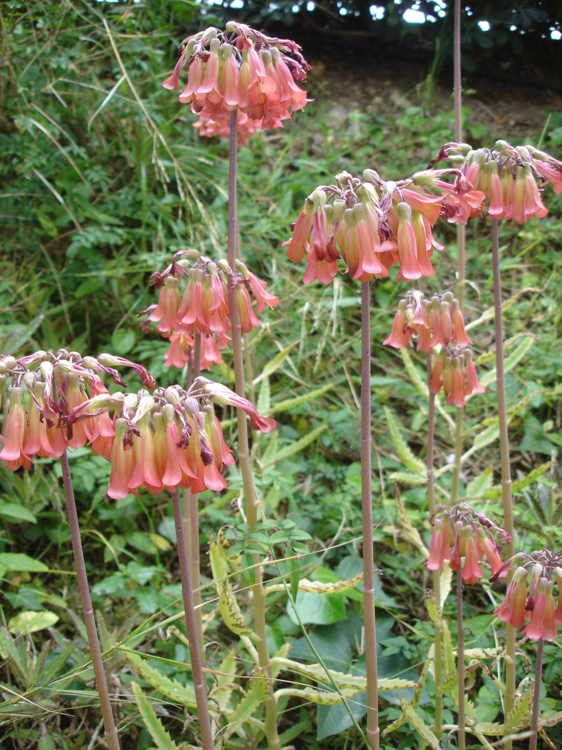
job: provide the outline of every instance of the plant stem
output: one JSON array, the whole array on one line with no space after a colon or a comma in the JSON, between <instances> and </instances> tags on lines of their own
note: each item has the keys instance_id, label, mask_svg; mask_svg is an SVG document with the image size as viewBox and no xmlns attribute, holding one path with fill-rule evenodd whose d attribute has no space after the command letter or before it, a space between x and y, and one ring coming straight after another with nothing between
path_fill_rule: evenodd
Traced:
<instances>
[{"instance_id":1,"label":"plant stem","mask_svg":"<svg viewBox=\"0 0 562 750\"><path fill-rule=\"evenodd\" d=\"M235 109L230 116L228 210L228 262L234 274L236 270L237 218L237 121L238 113ZM247 523L251 530L258 521L258 507L255 491L250 459L247 420L245 412L241 409L237 409L238 441L238 459L243 483ZM271 675L270 662L266 639L265 622L265 596L263 588L263 569L257 566L255 583L252 587L253 596L255 629L257 637L256 647L261 667L266 667L270 681ZM229 293L229 300L234 370L235 374L235 391L240 396L245 397L244 361L243 357L242 336L236 291L234 287ZM273 691L265 703L266 718L265 723L266 738L270 750L281 750L277 729L277 705ZM259 562L256 555L253 562Z\"/></svg>"},{"instance_id":2,"label":"plant stem","mask_svg":"<svg viewBox=\"0 0 562 750\"><path fill-rule=\"evenodd\" d=\"M203 631L202 618L201 599L200 550L199 527L198 495L189 492L190 514L190 526L189 530L190 538L189 548L190 552L190 568L193 590L193 595L200 653L202 664L205 664L205 647ZM200 376L201 348L201 333L196 333L194 338L193 361L193 380Z\"/></svg>"},{"instance_id":3,"label":"plant stem","mask_svg":"<svg viewBox=\"0 0 562 750\"><path fill-rule=\"evenodd\" d=\"M189 643L190 656L195 695L201 735L202 746L204 750L214 750L213 734L211 729L207 699L206 685L202 669L201 657L198 642L197 623L195 613L189 565L187 554L179 492L177 488L171 492L177 539L177 548L179 560L185 618Z\"/></svg>"},{"instance_id":4,"label":"plant stem","mask_svg":"<svg viewBox=\"0 0 562 750\"><path fill-rule=\"evenodd\" d=\"M88 639L88 643L91 656L105 729L106 742L110 750L119 750L120 745L113 715L103 662L90 595L81 539L75 500L67 452L60 457L70 531L81 601L82 608Z\"/></svg>"},{"instance_id":5,"label":"plant stem","mask_svg":"<svg viewBox=\"0 0 562 750\"><path fill-rule=\"evenodd\" d=\"M465 719L465 673L464 650L464 644L465 638L464 634L463 613L462 608L463 600L462 596L463 590L463 581L460 569L457 573L457 625L458 639L457 652L458 674L458 750L465 750L466 746Z\"/></svg>"},{"instance_id":6,"label":"plant stem","mask_svg":"<svg viewBox=\"0 0 562 750\"><path fill-rule=\"evenodd\" d=\"M462 451L463 447L463 424L464 408L457 408L455 418L454 456L453 470L452 475L450 501L452 506L458 502Z\"/></svg>"},{"instance_id":7,"label":"plant stem","mask_svg":"<svg viewBox=\"0 0 562 750\"><path fill-rule=\"evenodd\" d=\"M496 354L496 379L500 441L502 484L502 496L504 520L504 529L510 536L510 542L506 543L506 560L514 555L514 533L510 463L504 365L502 301L499 249L499 221L492 219L492 260L494 295ZM506 675L505 710L506 714L512 710L515 698L515 629L507 622L506 627ZM512 743L509 739L505 744L506 750L511 750Z\"/></svg>"},{"instance_id":8,"label":"plant stem","mask_svg":"<svg viewBox=\"0 0 562 750\"><path fill-rule=\"evenodd\" d=\"M538 725L541 687L543 659L544 641L541 637L537 644L536 665L531 723L531 734L529 746L529 750L536 750L538 739Z\"/></svg>"},{"instance_id":9,"label":"plant stem","mask_svg":"<svg viewBox=\"0 0 562 750\"><path fill-rule=\"evenodd\" d=\"M440 740L442 736L442 727L443 695L437 692L437 688L442 682L442 641L441 622L434 623L434 677L436 689L435 702L434 735ZM427 488L429 511L431 517L435 512L434 465L434 435L435 413L435 395L429 391L428 428L427 451ZM440 570L432 571L434 593L440 610ZM432 366L430 353L428 353L426 360L428 383L430 383Z\"/></svg>"},{"instance_id":10,"label":"plant stem","mask_svg":"<svg viewBox=\"0 0 562 750\"><path fill-rule=\"evenodd\" d=\"M364 607L365 645L367 677L367 736L370 748L376 750L380 747L380 737L378 707L378 688L375 601L374 554L371 470L371 373L370 308L370 282L361 282L361 320L362 342L361 379L361 476L364 585L363 597Z\"/></svg>"}]
</instances>

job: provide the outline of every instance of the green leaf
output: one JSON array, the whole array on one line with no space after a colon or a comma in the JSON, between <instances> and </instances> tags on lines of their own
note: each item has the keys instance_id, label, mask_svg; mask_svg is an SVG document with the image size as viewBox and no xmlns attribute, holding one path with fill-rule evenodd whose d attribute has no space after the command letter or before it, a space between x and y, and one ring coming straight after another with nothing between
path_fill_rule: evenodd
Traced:
<instances>
[{"instance_id":1,"label":"green leaf","mask_svg":"<svg viewBox=\"0 0 562 750\"><path fill-rule=\"evenodd\" d=\"M289 570L289 578L291 594L294 603L296 603L299 589L300 577L300 561L298 557L291 555L287 561L287 565ZM292 550L288 551L292 553Z\"/></svg>"},{"instance_id":2,"label":"green leaf","mask_svg":"<svg viewBox=\"0 0 562 750\"><path fill-rule=\"evenodd\" d=\"M23 553L0 553L0 570L19 572L49 572L49 568L44 563L34 559Z\"/></svg>"},{"instance_id":3,"label":"green leaf","mask_svg":"<svg viewBox=\"0 0 562 750\"><path fill-rule=\"evenodd\" d=\"M230 630L239 636L245 636L254 637L255 635L251 628L247 626L237 601L229 585L228 581L223 581L219 588L219 609L224 622Z\"/></svg>"},{"instance_id":4,"label":"green leaf","mask_svg":"<svg viewBox=\"0 0 562 750\"><path fill-rule=\"evenodd\" d=\"M270 382L267 376L263 380L260 389L257 404L257 410L260 414L264 414L270 410Z\"/></svg>"},{"instance_id":5,"label":"green leaf","mask_svg":"<svg viewBox=\"0 0 562 750\"><path fill-rule=\"evenodd\" d=\"M517 699L511 712L509 712L506 718L504 730L513 730L522 724L526 725L529 721L529 715L533 694L532 696L533 691L530 689L522 696Z\"/></svg>"},{"instance_id":6,"label":"green leaf","mask_svg":"<svg viewBox=\"0 0 562 750\"><path fill-rule=\"evenodd\" d=\"M262 412L262 410L258 409L259 413L264 413L265 416L269 416L273 414L284 412L320 397L330 390L335 386L331 383L304 395L285 400L273 405L269 410Z\"/></svg>"},{"instance_id":7,"label":"green leaf","mask_svg":"<svg viewBox=\"0 0 562 750\"><path fill-rule=\"evenodd\" d=\"M37 519L33 513L25 507L19 504L0 500L0 515L6 516L11 520L13 519L25 522L36 523Z\"/></svg>"},{"instance_id":8,"label":"green leaf","mask_svg":"<svg viewBox=\"0 0 562 750\"><path fill-rule=\"evenodd\" d=\"M283 460L301 451L313 442L324 430L328 428L328 424L324 424L314 429L306 436L278 451L274 457L267 463L262 464L262 469L266 469L278 461Z\"/></svg>"},{"instance_id":9,"label":"green leaf","mask_svg":"<svg viewBox=\"0 0 562 750\"><path fill-rule=\"evenodd\" d=\"M157 716L148 700L137 683L131 682L130 684L132 688L139 711L147 729L159 750L179 750L178 746L175 744Z\"/></svg>"},{"instance_id":10,"label":"green leaf","mask_svg":"<svg viewBox=\"0 0 562 750\"><path fill-rule=\"evenodd\" d=\"M282 350L269 362L263 367L261 373L253 381L254 386L264 378L269 376L279 368L286 358L291 350L301 339L298 339Z\"/></svg>"},{"instance_id":11,"label":"green leaf","mask_svg":"<svg viewBox=\"0 0 562 750\"><path fill-rule=\"evenodd\" d=\"M415 729L430 746L435 750L441 750L441 746L439 741L428 726L424 722L423 720L406 700L402 698L400 702L403 710L409 721Z\"/></svg>"},{"instance_id":12,"label":"green leaf","mask_svg":"<svg viewBox=\"0 0 562 750\"><path fill-rule=\"evenodd\" d=\"M11 619L8 624L8 629L12 632L18 631L21 633L31 633L40 631L52 626L57 623L60 618L54 613L47 610L41 611L25 611L20 613Z\"/></svg>"},{"instance_id":13,"label":"green leaf","mask_svg":"<svg viewBox=\"0 0 562 750\"><path fill-rule=\"evenodd\" d=\"M196 700L194 691L189 684L182 685L175 680L169 678L149 665L144 659L128 650L123 649L123 653L129 662L134 665L143 678L148 681L151 686L160 692L177 705L184 705L192 708L196 708Z\"/></svg>"},{"instance_id":14,"label":"green leaf","mask_svg":"<svg viewBox=\"0 0 562 750\"><path fill-rule=\"evenodd\" d=\"M341 579L348 580L358 575L363 571L363 560L354 554L343 557L338 564L335 572ZM385 607L392 608L398 606L395 600L384 591L380 582L380 576L376 572L374 577L375 585L375 604ZM362 595L363 589L363 584L361 580L357 585L357 589Z\"/></svg>"},{"instance_id":15,"label":"green leaf","mask_svg":"<svg viewBox=\"0 0 562 750\"><path fill-rule=\"evenodd\" d=\"M311 642L328 669L341 673L347 673L351 669L352 659L351 645L348 639L343 633L332 627L317 627L310 635ZM305 661L314 663L319 661L304 637L291 642L290 654L292 659Z\"/></svg>"},{"instance_id":16,"label":"green leaf","mask_svg":"<svg viewBox=\"0 0 562 750\"><path fill-rule=\"evenodd\" d=\"M485 492L492 485L493 479L493 471L491 468L487 468L478 476L473 479L468 485L466 489L466 496L470 498L475 497L482 497Z\"/></svg>"},{"instance_id":17,"label":"green leaf","mask_svg":"<svg viewBox=\"0 0 562 750\"><path fill-rule=\"evenodd\" d=\"M384 407L387 422L389 429L392 442L401 460L407 469L419 474L425 474L426 470L426 466L424 462L417 458L413 453L402 436L400 431L399 424L397 420L388 407Z\"/></svg>"},{"instance_id":18,"label":"green leaf","mask_svg":"<svg viewBox=\"0 0 562 750\"><path fill-rule=\"evenodd\" d=\"M514 494L521 491L537 480L552 467L553 463L552 460L541 465L522 478L512 482L512 493ZM485 491L483 496L487 499L497 499L502 497L502 486L495 486L490 489Z\"/></svg>"},{"instance_id":19,"label":"green leaf","mask_svg":"<svg viewBox=\"0 0 562 750\"><path fill-rule=\"evenodd\" d=\"M531 336L525 336L525 337L519 346L505 359L504 366L504 372L507 373L525 356L535 341L535 338ZM482 385L487 386L496 380L496 369L494 368L483 375L480 379Z\"/></svg>"},{"instance_id":20,"label":"green leaf","mask_svg":"<svg viewBox=\"0 0 562 750\"><path fill-rule=\"evenodd\" d=\"M325 625L334 623L346 619L345 609L344 600L342 595L325 595L314 593L303 592L298 598L296 607L303 624L316 624ZM287 602L287 613L294 623L298 625L298 620L294 611L294 606L292 602Z\"/></svg>"},{"instance_id":21,"label":"green leaf","mask_svg":"<svg viewBox=\"0 0 562 750\"><path fill-rule=\"evenodd\" d=\"M427 484L427 476L424 474L416 474L409 472L393 472L388 477L389 481L393 482L397 482L410 485L423 485Z\"/></svg>"},{"instance_id":22,"label":"green leaf","mask_svg":"<svg viewBox=\"0 0 562 750\"><path fill-rule=\"evenodd\" d=\"M524 435L519 447L520 452L524 450L533 452L542 453L550 456L554 447L545 432L543 424L533 415L529 415L525 420L524 429Z\"/></svg>"}]
</instances>

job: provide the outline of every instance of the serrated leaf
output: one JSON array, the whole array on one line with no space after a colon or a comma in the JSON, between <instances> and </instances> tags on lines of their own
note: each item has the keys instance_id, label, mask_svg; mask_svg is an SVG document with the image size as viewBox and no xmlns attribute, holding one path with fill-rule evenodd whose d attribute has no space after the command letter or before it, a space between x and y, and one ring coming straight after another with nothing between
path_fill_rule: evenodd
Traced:
<instances>
[{"instance_id":1,"label":"serrated leaf","mask_svg":"<svg viewBox=\"0 0 562 750\"><path fill-rule=\"evenodd\" d=\"M446 693L451 693L457 688L458 682L458 671L455 670L454 672L446 674L444 679L442 683L437 687L437 692L441 694Z\"/></svg>"},{"instance_id":2,"label":"serrated leaf","mask_svg":"<svg viewBox=\"0 0 562 750\"><path fill-rule=\"evenodd\" d=\"M339 687L353 689L357 689L361 691L366 690L367 686L366 677L359 675L346 674L330 669L326 669L320 664L313 664L305 665L290 659L284 658L277 658L274 660L284 668L298 673L311 679L329 684L333 680ZM378 683L378 689L382 691L387 691L410 688L418 688L418 683L411 680L396 678L379 678Z\"/></svg>"},{"instance_id":3,"label":"serrated leaf","mask_svg":"<svg viewBox=\"0 0 562 750\"><path fill-rule=\"evenodd\" d=\"M545 463L534 469L527 475L522 478L512 482L512 494L520 492L528 486L537 480L552 467L553 463L552 461ZM502 497L502 487L498 485L486 490L483 495L485 499L497 499Z\"/></svg>"},{"instance_id":4,"label":"serrated leaf","mask_svg":"<svg viewBox=\"0 0 562 750\"><path fill-rule=\"evenodd\" d=\"M444 663L446 673L451 673L455 671L455 660L454 658L450 630L446 619L443 619L442 624L442 640L444 656Z\"/></svg>"},{"instance_id":5,"label":"serrated leaf","mask_svg":"<svg viewBox=\"0 0 562 750\"><path fill-rule=\"evenodd\" d=\"M255 666L251 672L250 681L250 688L257 702L262 703L270 697L271 693L270 682L268 676L268 671L266 667Z\"/></svg>"},{"instance_id":6,"label":"serrated leaf","mask_svg":"<svg viewBox=\"0 0 562 750\"><path fill-rule=\"evenodd\" d=\"M285 400L273 405L270 409L264 412L258 409L259 412L264 414L264 416L269 416L277 413L281 413L320 397L330 390L334 388L334 384L330 383L307 394L293 398Z\"/></svg>"},{"instance_id":7,"label":"serrated leaf","mask_svg":"<svg viewBox=\"0 0 562 750\"><path fill-rule=\"evenodd\" d=\"M328 428L328 424L324 424L314 429L304 437L280 450L276 454L268 463L262 462L262 469L266 469L278 461L283 460L301 451L313 442L324 430Z\"/></svg>"},{"instance_id":8,"label":"serrated leaf","mask_svg":"<svg viewBox=\"0 0 562 750\"><path fill-rule=\"evenodd\" d=\"M400 521L403 527L405 535L411 543L415 546L429 559L429 551L423 542L419 533L412 524L399 492L397 492L396 495L397 508Z\"/></svg>"},{"instance_id":9,"label":"serrated leaf","mask_svg":"<svg viewBox=\"0 0 562 750\"><path fill-rule=\"evenodd\" d=\"M476 730L480 732L481 734L489 736L501 736L505 733L504 725L502 724L491 722L481 722L476 725Z\"/></svg>"},{"instance_id":10,"label":"serrated leaf","mask_svg":"<svg viewBox=\"0 0 562 750\"><path fill-rule=\"evenodd\" d=\"M533 695L532 694L533 690L528 690L524 695L516 699L513 709L507 714L504 730L512 730L523 724L525 725L529 723L529 713Z\"/></svg>"},{"instance_id":11,"label":"serrated leaf","mask_svg":"<svg viewBox=\"0 0 562 750\"><path fill-rule=\"evenodd\" d=\"M228 573L226 559L215 542L211 532L209 539L209 553L212 575L214 581L217 586L217 591L219 591L219 584L227 577Z\"/></svg>"},{"instance_id":12,"label":"serrated leaf","mask_svg":"<svg viewBox=\"0 0 562 750\"><path fill-rule=\"evenodd\" d=\"M390 433L390 437L399 457L407 469L419 474L426 473L426 468L424 462L417 458L413 453L402 436L400 431L399 424L397 420L388 407L384 407L385 414Z\"/></svg>"},{"instance_id":13,"label":"serrated leaf","mask_svg":"<svg viewBox=\"0 0 562 750\"><path fill-rule=\"evenodd\" d=\"M239 636L256 637L251 628L247 626L237 601L234 595L231 591L227 581L223 581L219 589L219 610L224 622L230 630Z\"/></svg>"},{"instance_id":14,"label":"serrated leaf","mask_svg":"<svg viewBox=\"0 0 562 750\"><path fill-rule=\"evenodd\" d=\"M247 695L238 703L235 709L229 717L229 723L221 730L222 739L226 740L236 732L242 724L248 720L255 712L257 707L260 705L253 692L249 691Z\"/></svg>"},{"instance_id":15,"label":"serrated leaf","mask_svg":"<svg viewBox=\"0 0 562 750\"><path fill-rule=\"evenodd\" d=\"M404 484L413 485L423 485L427 484L427 476L422 474L416 474L409 472L393 472L388 476L389 481L394 482L399 482Z\"/></svg>"},{"instance_id":16,"label":"serrated leaf","mask_svg":"<svg viewBox=\"0 0 562 750\"><path fill-rule=\"evenodd\" d=\"M415 729L430 746L436 750L441 750L440 742L439 741L429 727L425 724L423 720L408 703L404 698L401 698L401 705L405 715Z\"/></svg>"},{"instance_id":17,"label":"serrated leaf","mask_svg":"<svg viewBox=\"0 0 562 750\"><path fill-rule=\"evenodd\" d=\"M283 696L300 698L305 701L314 703L318 705L324 705L331 706L342 702L342 698L352 698L365 689L363 688L341 689L341 695L336 692L322 691L311 688L303 689L291 688L287 688L276 691L275 695L278 700Z\"/></svg>"},{"instance_id":18,"label":"serrated leaf","mask_svg":"<svg viewBox=\"0 0 562 750\"><path fill-rule=\"evenodd\" d=\"M328 583L317 581L310 581L305 578L299 581L297 590L315 594L339 594L354 588L363 580L364 574L360 573L353 578L346 580L341 580L336 582ZM264 589L266 594L285 590L284 584L275 584Z\"/></svg>"},{"instance_id":19,"label":"serrated leaf","mask_svg":"<svg viewBox=\"0 0 562 750\"><path fill-rule=\"evenodd\" d=\"M438 602L434 591L430 591L426 599L426 607L431 620L435 624L440 623L442 618L441 610L440 606Z\"/></svg>"},{"instance_id":20,"label":"serrated leaf","mask_svg":"<svg viewBox=\"0 0 562 750\"><path fill-rule=\"evenodd\" d=\"M150 703L137 683L131 681L131 685L139 711L147 729L159 750L179 750L178 746L173 741L160 720L156 715Z\"/></svg>"},{"instance_id":21,"label":"serrated leaf","mask_svg":"<svg viewBox=\"0 0 562 750\"><path fill-rule=\"evenodd\" d=\"M188 685L182 685L175 680L169 678L149 665L145 660L129 651L123 651L128 661L133 664L144 679L148 681L151 686L163 694L173 702L180 705L185 705L192 708L196 708L196 700L194 690Z\"/></svg>"},{"instance_id":22,"label":"serrated leaf","mask_svg":"<svg viewBox=\"0 0 562 750\"><path fill-rule=\"evenodd\" d=\"M562 722L562 712L558 712L552 716L548 717L539 721L539 727L553 726L561 722Z\"/></svg>"}]
</instances>

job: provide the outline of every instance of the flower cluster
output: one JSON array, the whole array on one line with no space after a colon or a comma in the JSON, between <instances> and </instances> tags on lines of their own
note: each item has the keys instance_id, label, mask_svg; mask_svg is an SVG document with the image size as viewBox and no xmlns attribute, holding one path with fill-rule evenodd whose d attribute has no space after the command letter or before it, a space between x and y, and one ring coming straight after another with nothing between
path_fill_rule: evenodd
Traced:
<instances>
[{"instance_id":1,"label":"flower cluster","mask_svg":"<svg viewBox=\"0 0 562 750\"><path fill-rule=\"evenodd\" d=\"M429 353L437 346L448 346L453 340L459 347L465 347L472 343L466 332L463 315L458 301L451 292L447 291L440 295L433 295L430 299L426 299L423 293L416 290L410 290L400 302L394 319L391 333L384 342L395 348L403 348L412 344L412 338L417 339L417 350Z\"/></svg>"},{"instance_id":2,"label":"flower cluster","mask_svg":"<svg viewBox=\"0 0 562 750\"><path fill-rule=\"evenodd\" d=\"M300 262L306 253L308 267L304 277L305 284L317 279L322 283L329 284L338 271L337 261L342 257L352 278L367 282L375 275L388 277L388 268L399 263L400 269L397 279L413 280L434 274L431 259L433 249L442 249L433 236L432 228L443 210L445 197L454 196L456 200L465 199L470 186L457 169L441 170L440 175L448 174L456 177L453 185L438 180L431 185L441 191L437 195L427 187L432 183L427 176L429 172L419 173L412 178L396 183L383 181L375 170L368 169L363 172L363 179L354 178L345 171L336 176L336 184L317 187L306 200L302 211L293 227L292 239L283 244L288 245L287 256L291 261ZM477 203L485 198L483 193L473 198Z\"/></svg>"},{"instance_id":3,"label":"flower cluster","mask_svg":"<svg viewBox=\"0 0 562 750\"><path fill-rule=\"evenodd\" d=\"M553 641L557 636L556 626L562 627L562 554L543 550L529 554L520 553L503 565L499 573L501 577L509 569L514 569L513 576L508 586L504 601L494 613L504 623L509 623L515 628L524 627L522 633L531 639ZM553 592L553 576L557 582L559 594L557 607L555 604ZM530 574L531 578L529 590L526 585ZM497 580L498 573L491 580Z\"/></svg>"},{"instance_id":4,"label":"flower cluster","mask_svg":"<svg viewBox=\"0 0 562 750\"><path fill-rule=\"evenodd\" d=\"M523 224L534 216L541 218L547 214L547 209L542 202L540 191L546 184L551 183L556 194L562 192L562 163L546 153L531 146L522 146L514 147L501 139L490 149L481 149L473 150L467 144L449 143L443 147L438 157L432 163L447 158L458 164L461 171L474 190L483 192L486 202L485 207L490 217L498 220L508 218L519 224ZM445 211L450 221L459 220L456 206L451 201ZM463 213L462 222L466 223Z\"/></svg>"},{"instance_id":5,"label":"flower cluster","mask_svg":"<svg viewBox=\"0 0 562 750\"><path fill-rule=\"evenodd\" d=\"M234 289L237 297L242 332L247 333L260 324L252 305L250 291L256 300L256 313L261 314L267 305L273 308L280 300L267 291L267 285L247 269L241 261L236 261L236 274L224 259L215 263L195 250L183 250L175 254L171 264L161 273L157 272L152 276L154 286L160 289L159 302L138 314L149 316L141 325L146 333L150 322L157 322L156 330L171 341L166 356L165 365L182 366L189 360L193 346L193 334L202 334L202 348L201 367L208 367L221 361L220 349L226 348L231 325L228 293ZM180 290L180 283L186 285Z\"/></svg>"},{"instance_id":6,"label":"flower cluster","mask_svg":"<svg viewBox=\"0 0 562 750\"><path fill-rule=\"evenodd\" d=\"M483 515L475 511L464 502L452 507L438 506L437 514L432 517L433 530L430 546L430 554L427 564L429 570L445 569L445 560L449 562L450 569L456 571L462 570L462 579L469 584L476 584L484 575L479 562L485 555L494 576L499 577L507 576L507 570L503 569L503 564L499 554L502 549L491 534L493 529L503 542L509 542L511 537Z\"/></svg>"},{"instance_id":7,"label":"flower cluster","mask_svg":"<svg viewBox=\"0 0 562 750\"><path fill-rule=\"evenodd\" d=\"M191 104L192 112L200 116L196 125L204 135L228 134L230 113L239 110L238 128L242 141L255 130L282 127L282 121L291 117L291 113L303 107L307 103L306 94L295 82L306 80L306 73L310 68L300 53L300 48L295 42L270 37L241 23L230 21L223 32L211 27L184 40L180 48L178 61L171 76L163 82L164 88L181 90L179 102ZM186 89L182 91L180 77L186 65L189 71Z\"/></svg>"},{"instance_id":8,"label":"flower cluster","mask_svg":"<svg viewBox=\"0 0 562 750\"><path fill-rule=\"evenodd\" d=\"M436 396L442 387L448 404L460 407L465 405L467 397L474 393L484 393L484 388L478 380L471 349L466 348L471 342L466 332L463 316L458 300L449 292L426 299L421 291L410 290L400 302L394 319L391 333L384 342L396 348L402 348L412 345L412 339L417 339L417 350L429 353L435 351L429 388Z\"/></svg>"},{"instance_id":9,"label":"flower cluster","mask_svg":"<svg viewBox=\"0 0 562 750\"><path fill-rule=\"evenodd\" d=\"M144 367L119 357L103 354L98 357L83 357L79 354L60 349L56 354L40 351L19 359L9 356L0 356L0 385L4 385L7 376L11 376L11 384L8 390L8 414L5 443L0 454L9 470L14 471L21 467L30 469L32 456L59 458L67 448L79 448L90 442L93 452L109 458L115 433L113 424L107 415L98 416L84 407L89 398L98 398L108 393L98 373L109 373L117 384L124 386L115 367L124 366L134 369L148 388L155 388L154 380ZM68 429L66 419L74 409L85 408L83 420L72 429Z\"/></svg>"},{"instance_id":10,"label":"flower cluster","mask_svg":"<svg viewBox=\"0 0 562 750\"><path fill-rule=\"evenodd\" d=\"M227 486L221 475L224 466L235 463L224 441L221 427L212 404L229 405L242 409L249 415L252 428L268 433L276 426L275 420L261 417L251 403L226 387L198 377L187 392L178 386L157 389L151 394L144 390L134 393L103 394L92 398L73 409L66 421L75 430L93 413L98 417L112 411L115 436L110 454L111 468L110 484L107 495L114 499L121 499L143 487L153 494L157 494L165 488L188 487L197 495L207 489L219 491Z\"/></svg>"}]
</instances>

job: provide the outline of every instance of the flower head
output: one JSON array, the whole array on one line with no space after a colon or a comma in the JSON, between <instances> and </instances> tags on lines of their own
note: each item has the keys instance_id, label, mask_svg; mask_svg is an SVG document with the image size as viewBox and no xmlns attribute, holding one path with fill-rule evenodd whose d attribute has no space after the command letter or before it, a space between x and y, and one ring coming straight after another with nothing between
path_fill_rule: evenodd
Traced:
<instances>
[{"instance_id":1,"label":"flower head","mask_svg":"<svg viewBox=\"0 0 562 750\"><path fill-rule=\"evenodd\" d=\"M292 41L274 38L243 24L229 21L224 32L211 27L184 40L180 48L179 57L172 75L163 82L164 88L180 90L179 102L191 104L191 110L200 117L195 125L202 135L227 137L231 112L238 111L238 124L239 142L245 143L249 135L257 130L281 127L284 120L289 119L292 113L302 108L307 102L306 93L297 85L297 81L304 81L310 67L300 53L300 47ZM186 87L182 92L180 79L187 68L188 74Z\"/></svg>"}]
</instances>

